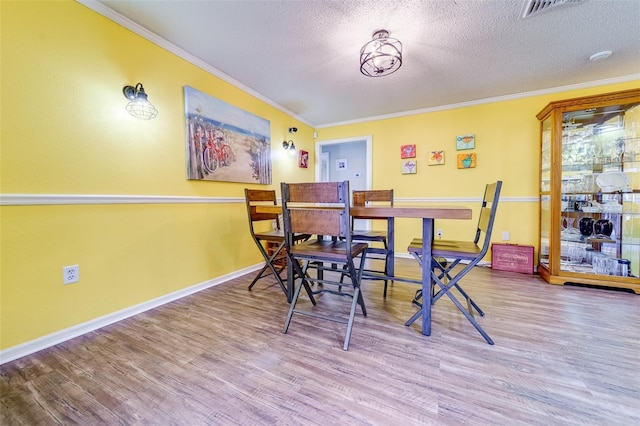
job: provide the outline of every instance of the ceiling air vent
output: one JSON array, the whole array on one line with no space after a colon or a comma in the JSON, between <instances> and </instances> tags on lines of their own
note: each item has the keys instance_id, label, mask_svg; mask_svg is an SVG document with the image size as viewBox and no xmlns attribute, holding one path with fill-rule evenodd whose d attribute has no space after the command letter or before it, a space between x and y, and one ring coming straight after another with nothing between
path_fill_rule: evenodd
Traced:
<instances>
[{"instance_id":1,"label":"ceiling air vent","mask_svg":"<svg viewBox=\"0 0 640 426\"><path fill-rule=\"evenodd\" d=\"M525 18L537 15L545 11L556 8L560 6L576 5L585 1L586 0L525 0L525 2L521 16L521 18Z\"/></svg>"}]
</instances>

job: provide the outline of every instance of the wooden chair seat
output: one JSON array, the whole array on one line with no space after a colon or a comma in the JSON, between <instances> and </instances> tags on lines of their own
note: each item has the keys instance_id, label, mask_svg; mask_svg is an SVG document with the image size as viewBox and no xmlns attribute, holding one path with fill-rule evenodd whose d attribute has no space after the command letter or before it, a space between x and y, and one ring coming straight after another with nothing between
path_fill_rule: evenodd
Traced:
<instances>
[{"instance_id":1,"label":"wooden chair seat","mask_svg":"<svg viewBox=\"0 0 640 426\"><path fill-rule=\"evenodd\" d=\"M446 258L455 258L465 260L474 259L482 252L482 248L472 241L461 241L439 240L435 240L432 244L432 256L438 256ZM408 249L409 253L422 253L422 239L415 238L411 243Z\"/></svg>"},{"instance_id":2,"label":"wooden chair seat","mask_svg":"<svg viewBox=\"0 0 640 426\"><path fill-rule=\"evenodd\" d=\"M385 231L363 230L354 230L352 234L352 240L359 240L376 241L383 242L387 240L387 234Z\"/></svg>"},{"instance_id":3,"label":"wooden chair seat","mask_svg":"<svg viewBox=\"0 0 640 426\"><path fill-rule=\"evenodd\" d=\"M294 256L303 256L309 258L315 258L329 261L333 260L342 261L346 258L346 251L347 243L342 240L335 241L315 240L310 240L303 243L292 246L291 251ZM351 247L352 256L356 257L365 251L368 247L366 243L353 243Z\"/></svg>"},{"instance_id":4,"label":"wooden chair seat","mask_svg":"<svg viewBox=\"0 0 640 426\"><path fill-rule=\"evenodd\" d=\"M284 231L276 229L262 232L257 232L253 235L261 240L277 242L284 242ZM311 237L307 234L298 234L294 236L294 241L302 241L307 240Z\"/></svg>"}]
</instances>

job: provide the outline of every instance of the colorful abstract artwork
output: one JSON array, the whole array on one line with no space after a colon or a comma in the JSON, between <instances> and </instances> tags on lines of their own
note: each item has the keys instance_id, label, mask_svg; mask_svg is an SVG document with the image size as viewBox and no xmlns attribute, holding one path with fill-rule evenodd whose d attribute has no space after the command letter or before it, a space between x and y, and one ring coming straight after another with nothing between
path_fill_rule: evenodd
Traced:
<instances>
[{"instance_id":1,"label":"colorful abstract artwork","mask_svg":"<svg viewBox=\"0 0 640 426\"><path fill-rule=\"evenodd\" d=\"M431 166L436 165L441 165L445 164L445 152L442 150L438 150L436 151L430 151L429 159L427 164Z\"/></svg>"},{"instance_id":2,"label":"colorful abstract artwork","mask_svg":"<svg viewBox=\"0 0 640 426\"><path fill-rule=\"evenodd\" d=\"M457 168L462 169L475 168L476 166L476 153L470 153L466 154L458 154L457 157Z\"/></svg>"},{"instance_id":3,"label":"colorful abstract artwork","mask_svg":"<svg viewBox=\"0 0 640 426\"><path fill-rule=\"evenodd\" d=\"M463 150L474 149L475 147L475 136L472 134L468 134L464 135L461 135L456 137L456 149L459 150Z\"/></svg>"},{"instance_id":4,"label":"colorful abstract artwork","mask_svg":"<svg viewBox=\"0 0 640 426\"><path fill-rule=\"evenodd\" d=\"M308 165L309 155L308 151L302 150L300 150L299 153L299 165L298 163L299 168L308 168Z\"/></svg>"},{"instance_id":5,"label":"colorful abstract artwork","mask_svg":"<svg viewBox=\"0 0 640 426\"><path fill-rule=\"evenodd\" d=\"M415 160L404 160L406 161L401 161L401 170L402 174L416 174L417 172L417 161Z\"/></svg>"},{"instance_id":6,"label":"colorful abstract artwork","mask_svg":"<svg viewBox=\"0 0 640 426\"><path fill-rule=\"evenodd\" d=\"M409 158L415 158L416 156L416 147L415 143L410 145L402 145L401 148L401 157L402 159Z\"/></svg>"}]
</instances>

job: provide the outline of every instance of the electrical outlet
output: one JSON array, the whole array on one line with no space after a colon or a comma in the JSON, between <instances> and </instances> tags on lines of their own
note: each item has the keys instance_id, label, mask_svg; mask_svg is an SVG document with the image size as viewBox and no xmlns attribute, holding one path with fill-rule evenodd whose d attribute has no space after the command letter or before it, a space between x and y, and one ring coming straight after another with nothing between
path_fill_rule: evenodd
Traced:
<instances>
[{"instance_id":1,"label":"electrical outlet","mask_svg":"<svg viewBox=\"0 0 640 426\"><path fill-rule=\"evenodd\" d=\"M63 267L63 283L66 284L74 283L79 281L79 265L71 265L73 266L69 266Z\"/></svg>"},{"instance_id":2,"label":"electrical outlet","mask_svg":"<svg viewBox=\"0 0 640 426\"><path fill-rule=\"evenodd\" d=\"M510 239L510 235L509 231L503 231L502 234L502 240L505 241L509 241Z\"/></svg>"},{"instance_id":3,"label":"electrical outlet","mask_svg":"<svg viewBox=\"0 0 640 426\"><path fill-rule=\"evenodd\" d=\"M437 236L438 238L442 238L443 234L443 233L442 229L437 229Z\"/></svg>"}]
</instances>

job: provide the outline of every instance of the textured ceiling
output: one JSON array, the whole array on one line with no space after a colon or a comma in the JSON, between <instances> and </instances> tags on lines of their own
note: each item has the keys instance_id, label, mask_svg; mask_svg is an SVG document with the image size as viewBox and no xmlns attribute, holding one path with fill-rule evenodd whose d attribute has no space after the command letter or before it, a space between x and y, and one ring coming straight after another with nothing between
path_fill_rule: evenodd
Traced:
<instances>
[{"instance_id":1,"label":"textured ceiling","mask_svg":"<svg viewBox=\"0 0 640 426\"><path fill-rule=\"evenodd\" d=\"M520 19L525 0L413 0L323 1L319 0L283 1L158 1L78 0L121 23L120 14L128 27L142 27L237 81L262 98L315 127L478 100L610 79L640 78L640 0L586 0L580 3L561 6L525 19ZM375 29L388 29L404 46L402 67L393 74L379 78L365 77L359 71L359 52ZM602 50L613 50L613 55L605 61L591 62L588 57Z\"/></svg>"}]
</instances>

